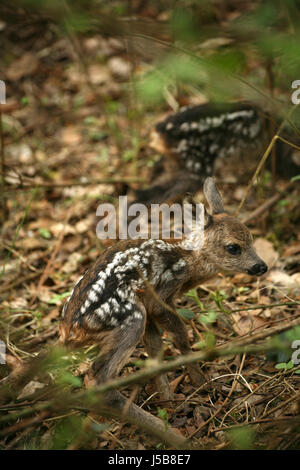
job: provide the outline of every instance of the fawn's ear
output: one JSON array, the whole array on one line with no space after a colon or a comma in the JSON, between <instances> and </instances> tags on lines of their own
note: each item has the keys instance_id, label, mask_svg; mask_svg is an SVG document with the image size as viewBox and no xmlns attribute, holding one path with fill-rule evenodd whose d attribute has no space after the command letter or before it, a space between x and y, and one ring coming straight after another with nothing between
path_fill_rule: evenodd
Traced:
<instances>
[{"instance_id":1,"label":"fawn's ear","mask_svg":"<svg viewBox=\"0 0 300 470\"><path fill-rule=\"evenodd\" d=\"M204 194L207 201L209 205L210 209L212 215L223 213L225 212L221 196L214 181L212 177L209 177L205 179L203 189Z\"/></svg>"},{"instance_id":2,"label":"fawn's ear","mask_svg":"<svg viewBox=\"0 0 300 470\"><path fill-rule=\"evenodd\" d=\"M199 218L199 212L197 212L197 205L199 206L199 203L197 204L194 199L191 193L186 193L183 200L183 205L188 204L189 206L189 210L191 210L192 218L194 221L198 216ZM205 228L206 228L211 225L212 221L212 217L211 216L207 211L204 205L203 206L204 227Z\"/></svg>"}]
</instances>

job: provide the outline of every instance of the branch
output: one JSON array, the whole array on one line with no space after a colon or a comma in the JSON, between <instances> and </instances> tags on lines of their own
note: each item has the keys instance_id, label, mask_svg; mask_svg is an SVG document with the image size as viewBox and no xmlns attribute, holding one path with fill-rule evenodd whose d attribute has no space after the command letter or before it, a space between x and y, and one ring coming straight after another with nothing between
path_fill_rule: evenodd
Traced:
<instances>
[{"instance_id":1,"label":"branch","mask_svg":"<svg viewBox=\"0 0 300 470\"><path fill-rule=\"evenodd\" d=\"M125 177L123 178L105 178L85 181L83 182L74 182L52 183L40 183L14 186L4 189L4 192L7 192L23 190L29 190L35 188L40 189L44 189L63 188L77 186L83 186L103 184L114 184L125 183L129 184L134 183L144 183L146 179L135 177Z\"/></svg>"}]
</instances>

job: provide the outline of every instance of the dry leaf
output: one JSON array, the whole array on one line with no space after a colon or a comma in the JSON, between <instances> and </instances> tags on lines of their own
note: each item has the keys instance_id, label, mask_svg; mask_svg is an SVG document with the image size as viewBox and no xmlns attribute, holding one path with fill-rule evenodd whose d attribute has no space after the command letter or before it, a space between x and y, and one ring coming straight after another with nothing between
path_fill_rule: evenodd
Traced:
<instances>
[{"instance_id":1,"label":"dry leaf","mask_svg":"<svg viewBox=\"0 0 300 470\"><path fill-rule=\"evenodd\" d=\"M80 143L82 139L82 135L81 134L76 126L72 126L70 125L63 129L61 133L61 140L63 144L70 145L74 146L79 144Z\"/></svg>"},{"instance_id":2,"label":"dry leaf","mask_svg":"<svg viewBox=\"0 0 300 470\"><path fill-rule=\"evenodd\" d=\"M254 242L254 247L258 255L264 260L267 265L269 270L275 265L279 257L279 254L275 251L271 242L263 238L257 238Z\"/></svg>"},{"instance_id":3,"label":"dry leaf","mask_svg":"<svg viewBox=\"0 0 300 470\"><path fill-rule=\"evenodd\" d=\"M75 228L78 233L84 233L88 231L91 227L94 222L94 216L92 215L76 223Z\"/></svg>"},{"instance_id":4,"label":"dry leaf","mask_svg":"<svg viewBox=\"0 0 300 470\"><path fill-rule=\"evenodd\" d=\"M19 401L19 399L23 399L31 395L37 390L45 387L45 384L37 381L32 380L24 387L22 391L17 398Z\"/></svg>"},{"instance_id":5,"label":"dry leaf","mask_svg":"<svg viewBox=\"0 0 300 470\"><path fill-rule=\"evenodd\" d=\"M171 381L169 385L170 385L170 390L172 394L175 393L176 390L178 386L182 381L185 376L185 374L183 374L181 375L173 380L174 381Z\"/></svg>"},{"instance_id":6,"label":"dry leaf","mask_svg":"<svg viewBox=\"0 0 300 470\"><path fill-rule=\"evenodd\" d=\"M298 253L300 253L300 244L295 244L286 248L283 254L284 257L292 256Z\"/></svg>"},{"instance_id":7,"label":"dry leaf","mask_svg":"<svg viewBox=\"0 0 300 470\"><path fill-rule=\"evenodd\" d=\"M268 274L267 279L267 280L284 289L286 291L284 292L289 292L293 291L294 296L295 295L299 295L300 293L300 273L296 273L290 276L290 275L285 272L281 270L277 269L278 270L273 270Z\"/></svg>"},{"instance_id":8,"label":"dry leaf","mask_svg":"<svg viewBox=\"0 0 300 470\"><path fill-rule=\"evenodd\" d=\"M82 257L82 256L80 253L74 252L69 257L67 262L63 265L62 270L63 272L68 273L75 272L77 269L79 261Z\"/></svg>"},{"instance_id":9,"label":"dry leaf","mask_svg":"<svg viewBox=\"0 0 300 470\"><path fill-rule=\"evenodd\" d=\"M26 76L34 74L38 67L39 63L36 55L28 52L28 53L23 54L21 58L14 61L8 68L6 72L7 78L12 81L17 81Z\"/></svg>"},{"instance_id":10,"label":"dry leaf","mask_svg":"<svg viewBox=\"0 0 300 470\"><path fill-rule=\"evenodd\" d=\"M51 232L54 236L56 239L60 234L61 232L64 228L64 235L73 234L71 235L75 234L75 229L69 224L64 224L60 222L58 223L56 223L50 226L50 230Z\"/></svg>"},{"instance_id":11,"label":"dry leaf","mask_svg":"<svg viewBox=\"0 0 300 470\"><path fill-rule=\"evenodd\" d=\"M258 328L263 326L266 325L266 321L259 317L259 316L248 313L236 313L231 315L235 323L233 324L233 328L236 333L241 336L243 336Z\"/></svg>"},{"instance_id":12,"label":"dry leaf","mask_svg":"<svg viewBox=\"0 0 300 470\"><path fill-rule=\"evenodd\" d=\"M108 82L112 79L110 74L106 66L97 64L93 64L89 66L88 70L90 79L92 84L97 85L102 85L107 82Z\"/></svg>"},{"instance_id":13,"label":"dry leaf","mask_svg":"<svg viewBox=\"0 0 300 470\"><path fill-rule=\"evenodd\" d=\"M112 57L112 58L108 60L107 64L113 75L118 78L122 80L128 80L132 68L131 64L122 58L120 57Z\"/></svg>"}]
</instances>

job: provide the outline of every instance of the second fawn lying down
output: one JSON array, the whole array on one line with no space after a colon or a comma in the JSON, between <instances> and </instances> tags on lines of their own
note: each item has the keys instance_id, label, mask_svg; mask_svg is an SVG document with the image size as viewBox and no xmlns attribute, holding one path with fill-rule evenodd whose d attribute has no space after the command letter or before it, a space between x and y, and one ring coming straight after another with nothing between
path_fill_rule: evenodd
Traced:
<instances>
[{"instance_id":1,"label":"second fawn lying down","mask_svg":"<svg viewBox=\"0 0 300 470\"><path fill-rule=\"evenodd\" d=\"M259 276L267 271L267 267L254 250L251 234L247 228L235 218L225 214L221 197L212 178L207 178L204 184L204 193L210 208L210 214L206 213L203 243L199 250L186 249L185 241L141 240L122 241L105 250L77 283L70 298L65 305L60 328L61 342L75 347L96 343L100 349L100 353L87 374L86 381L87 385L97 385L117 376L139 342L143 340L146 350L150 357L158 357L163 345L159 328L172 334L174 345L183 354L191 352L185 324L175 312L174 301L185 292L221 272L240 272ZM131 403L126 412L138 422L163 429L163 422ZM120 414L127 400L120 392L113 392L107 396L106 403ZM193 383L200 384L204 380L198 364L191 364L186 368ZM166 399L170 398L169 385L165 375L157 378L157 384L162 394ZM168 305L174 312L166 309L164 304Z\"/></svg>"}]
</instances>

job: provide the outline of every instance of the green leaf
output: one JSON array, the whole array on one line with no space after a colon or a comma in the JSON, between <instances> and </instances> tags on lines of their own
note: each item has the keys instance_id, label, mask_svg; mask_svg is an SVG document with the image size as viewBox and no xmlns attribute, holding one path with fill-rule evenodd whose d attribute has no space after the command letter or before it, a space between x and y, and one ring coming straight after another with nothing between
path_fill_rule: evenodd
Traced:
<instances>
[{"instance_id":1,"label":"green leaf","mask_svg":"<svg viewBox=\"0 0 300 470\"><path fill-rule=\"evenodd\" d=\"M82 386L82 382L79 377L74 376L74 375L69 372L65 371L67 372L63 372L58 381L58 382L68 384L76 388L78 388Z\"/></svg>"},{"instance_id":2,"label":"green leaf","mask_svg":"<svg viewBox=\"0 0 300 470\"><path fill-rule=\"evenodd\" d=\"M237 429L234 429L228 432L230 440L232 441L233 447L234 448L240 450L244 450L251 449L254 441L255 435L255 431L251 428L241 428Z\"/></svg>"},{"instance_id":3,"label":"green leaf","mask_svg":"<svg viewBox=\"0 0 300 470\"><path fill-rule=\"evenodd\" d=\"M213 311L209 311L207 314L199 315L199 321L205 324L210 324L215 322L216 318L216 312Z\"/></svg>"},{"instance_id":4,"label":"green leaf","mask_svg":"<svg viewBox=\"0 0 300 470\"><path fill-rule=\"evenodd\" d=\"M56 304L54 305L60 304L62 300L69 296L70 296L71 292L68 291L61 294L56 294L50 299L49 303L52 304Z\"/></svg>"},{"instance_id":5,"label":"green leaf","mask_svg":"<svg viewBox=\"0 0 300 470\"><path fill-rule=\"evenodd\" d=\"M196 40L196 36L195 19L192 12L187 9L180 8L174 9L171 20L171 27L173 31L174 36L178 40L188 41L191 40Z\"/></svg>"},{"instance_id":6,"label":"green leaf","mask_svg":"<svg viewBox=\"0 0 300 470\"><path fill-rule=\"evenodd\" d=\"M279 363L275 365L276 370L277 369L281 369L288 370L293 368L294 366L293 361L289 361L288 363Z\"/></svg>"},{"instance_id":7,"label":"green leaf","mask_svg":"<svg viewBox=\"0 0 300 470\"><path fill-rule=\"evenodd\" d=\"M216 343L215 336L212 332L208 331L205 335L205 344L207 348L211 349L215 347L215 341Z\"/></svg>"},{"instance_id":8,"label":"green leaf","mask_svg":"<svg viewBox=\"0 0 300 470\"><path fill-rule=\"evenodd\" d=\"M76 416L72 415L62 419L56 424L55 429L54 435L53 437L52 448L56 450L61 450L65 449L73 442L79 437L82 432L82 427L84 416Z\"/></svg>"},{"instance_id":9,"label":"green leaf","mask_svg":"<svg viewBox=\"0 0 300 470\"><path fill-rule=\"evenodd\" d=\"M158 417L163 420L165 428L166 431L168 427L168 415L166 409L158 407Z\"/></svg>"},{"instance_id":10,"label":"green leaf","mask_svg":"<svg viewBox=\"0 0 300 470\"><path fill-rule=\"evenodd\" d=\"M193 311L189 309L177 309L177 311L179 314L181 316L185 318L191 320L189 319L194 319L195 317L195 315Z\"/></svg>"},{"instance_id":11,"label":"green leaf","mask_svg":"<svg viewBox=\"0 0 300 470\"><path fill-rule=\"evenodd\" d=\"M51 232L47 229L43 228L39 228L39 233L42 237L46 239L50 239L51 237Z\"/></svg>"}]
</instances>

